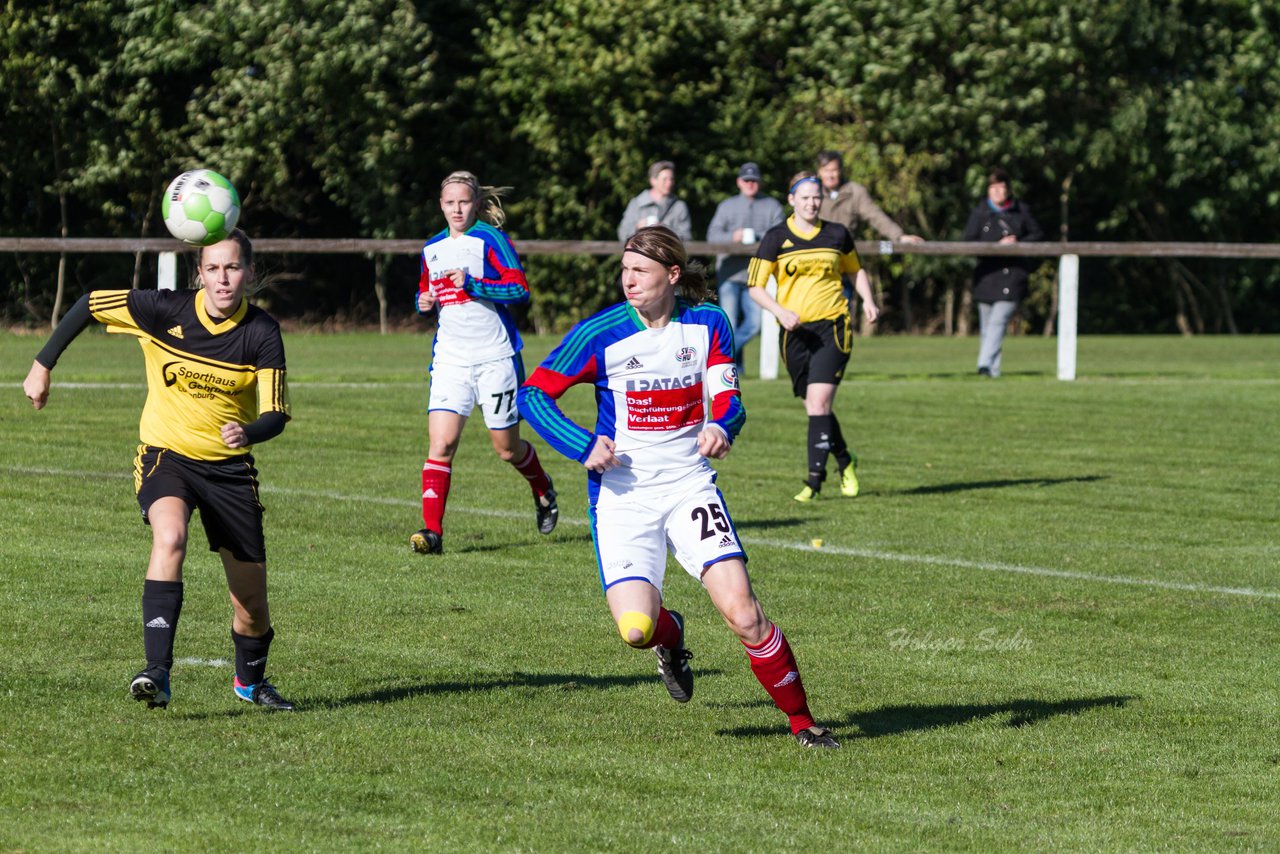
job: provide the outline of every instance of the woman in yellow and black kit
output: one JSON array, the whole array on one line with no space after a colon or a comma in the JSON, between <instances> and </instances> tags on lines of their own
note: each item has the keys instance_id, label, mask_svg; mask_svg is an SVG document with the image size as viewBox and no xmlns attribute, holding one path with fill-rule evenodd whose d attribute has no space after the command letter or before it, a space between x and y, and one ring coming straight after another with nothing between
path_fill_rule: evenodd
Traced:
<instances>
[{"instance_id":1,"label":"woman in yellow and black kit","mask_svg":"<svg viewBox=\"0 0 1280 854\"><path fill-rule=\"evenodd\" d=\"M236 660L233 690L238 698L276 712L294 710L265 677L267 655L274 634L268 609L263 514L251 446L279 435L290 418L283 344L278 324L264 311L249 304L245 291L254 278L252 243L239 228L225 240L199 250L199 290L98 290L82 297L60 323L35 360L23 388L37 411L48 401L51 371L66 346L96 318L112 332L136 336L144 355L148 392L140 423L140 444L134 464L135 487L143 518L152 530L152 548L141 601L146 665L130 682L130 694L152 708L168 706L175 631L183 601L182 571L192 511L198 509L210 546L222 559L233 609L232 634Z\"/></svg>"},{"instance_id":2,"label":"woman in yellow and black kit","mask_svg":"<svg viewBox=\"0 0 1280 854\"><path fill-rule=\"evenodd\" d=\"M834 397L849 358L852 341L852 320L842 284L843 274L855 275L855 290L862 300L862 309L867 322L874 322L879 314L866 272L862 267L851 235L844 225L821 220L817 214L822 200L821 184L813 173L803 171L792 178L788 200L794 212L787 220L766 232L748 269L748 284L750 297L776 317L781 327L781 351L797 397L803 398L808 416L808 472L804 488L793 498L802 503L819 499L829 455L835 455L840 475L841 494L852 498L858 494L857 459L847 445L833 409ZM777 279L777 300L764 290L771 276Z\"/></svg>"}]
</instances>

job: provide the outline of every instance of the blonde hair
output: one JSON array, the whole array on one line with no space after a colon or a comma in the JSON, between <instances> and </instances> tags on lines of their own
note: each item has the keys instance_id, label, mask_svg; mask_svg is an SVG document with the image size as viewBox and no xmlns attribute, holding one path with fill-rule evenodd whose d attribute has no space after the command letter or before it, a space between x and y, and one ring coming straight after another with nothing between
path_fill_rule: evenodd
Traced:
<instances>
[{"instance_id":1,"label":"blonde hair","mask_svg":"<svg viewBox=\"0 0 1280 854\"><path fill-rule=\"evenodd\" d=\"M820 182L812 171L802 171L793 175L788 184L788 195L794 195L800 183L810 181L821 186Z\"/></svg>"},{"instance_id":2,"label":"blonde hair","mask_svg":"<svg viewBox=\"0 0 1280 854\"><path fill-rule=\"evenodd\" d=\"M478 211L477 216L481 216L496 227L502 227L507 216L501 205L501 196L512 189L511 187L497 187L481 185L477 177L469 171L459 170L451 173L441 182L441 189L450 184L463 184L470 188Z\"/></svg>"}]
</instances>

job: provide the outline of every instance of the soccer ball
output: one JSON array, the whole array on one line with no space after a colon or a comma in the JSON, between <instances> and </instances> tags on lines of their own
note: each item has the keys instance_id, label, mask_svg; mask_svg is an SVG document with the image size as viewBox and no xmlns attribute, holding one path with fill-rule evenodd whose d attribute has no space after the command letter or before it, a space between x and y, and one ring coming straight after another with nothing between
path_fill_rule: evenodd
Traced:
<instances>
[{"instance_id":1,"label":"soccer ball","mask_svg":"<svg viewBox=\"0 0 1280 854\"><path fill-rule=\"evenodd\" d=\"M199 246L211 245L225 239L235 227L240 211L240 199L233 185L222 175L207 169L198 169L182 173L169 184L162 200L162 214L166 227L173 236L186 243Z\"/></svg>"}]
</instances>

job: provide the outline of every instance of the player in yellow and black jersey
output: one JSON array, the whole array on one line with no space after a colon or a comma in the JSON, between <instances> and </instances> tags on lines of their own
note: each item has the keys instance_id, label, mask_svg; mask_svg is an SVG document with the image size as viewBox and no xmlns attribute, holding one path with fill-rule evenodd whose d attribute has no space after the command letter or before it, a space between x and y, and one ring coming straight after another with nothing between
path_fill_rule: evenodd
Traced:
<instances>
[{"instance_id":1,"label":"player in yellow and black jersey","mask_svg":"<svg viewBox=\"0 0 1280 854\"><path fill-rule=\"evenodd\" d=\"M267 655L273 636L267 600L265 543L252 446L279 435L290 417L283 343L277 321L247 301L246 289L254 277L251 241L238 228L229 238L199 251L198 291L103 290L83 296L59 324L32 366L23 388L37 410L48 401L51 372L62 352L93 318L105 324L109 332L136 336L144 355L148 392L140 423L140 444L134 464L135 489L144 520L151 526L153 542L142 598L143 635L147 666L132 679L130 693L153 708L168 706L176 627L183 600L182 572L191 513L198 509L212 551L218 552L224 565L233 609L232 635L236 656L235 695L271 710L293 710L265 677Z\"/></svg>"},{"instance_id":2,"label":"player in yellow and black jersey","mask_svg":"<svg viewBox=\"0 0 1280 854\"><path fill-rule=\"evenodd\" d=\"M803 397L808 418L808 471L805 486L794 498L804 503L818 499L825 476L828 457L834 453L840 473L842 494L851 497L858 495L857 458L847 446L833 408L834 397L849 358L852 341L851 315L843 290L842 275L852 274L867 322L874 322L879 314L866 273L857 254L853 238L844 225L820 220L821 187L813 173L802 172L792 178L788 201L793 207L793 215L764 234L748 271L749 296L779 320L782 352L797 397ZM771 277L777 280L777 299L764 290Z\"/></svg>"}]
</instances>

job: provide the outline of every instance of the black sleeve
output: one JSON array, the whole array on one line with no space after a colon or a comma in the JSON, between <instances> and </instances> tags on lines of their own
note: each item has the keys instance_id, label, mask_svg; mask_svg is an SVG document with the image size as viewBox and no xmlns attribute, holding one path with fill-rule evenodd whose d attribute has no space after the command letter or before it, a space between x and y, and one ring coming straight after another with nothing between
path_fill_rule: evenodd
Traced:
<instances>
[{"instance_id":1,"label":"black sleeve","mask_svg":"<svg viewBox=\"0 0 1280 854\"><path fill-rule=\"evenodd\" d=\"M1044 240L1044 234L1041 227L1034 217L1029 207L1025 205L1021 205L1024 217L1023 228L1023 234L1019 236L1019 240L1030 242L1037 242Z\"/></svg>"},{"instance_id":2,"label":"black sleeve","mask_svg":"<svg viewBox=\"0 0 1280 854\"><path fill-rule=\"evenodd\" d=\"M980 205L972 211L966 224L963 235L964 242L978 242L981 238L981 228L984 217L983 206Z\"/></svg>"},{"instance_id":3,"label":"black sleeve","mask_svg":"<svg viewBox=\"0 0 1280 854\"><path fill-rule=\"evenodd\" d=\"M36 361L52 371L61 355L74 339L88 326L92 319L89 307L90 294L85 294L80 298L60 321L48 340L36 357Z\"/></svg>"},{"instance_id":4,"label":"black sleeve","mask_svg":"<svg viewBox=\"0 0 1280 854\"><path fill-rule=\"evenodd\" d=\"M243 426L248 444L256 445L269 440L281 434L285 428L288 419L282 411L270 411L263 414L256 420Z\"/></svg>"}]
</instances>

